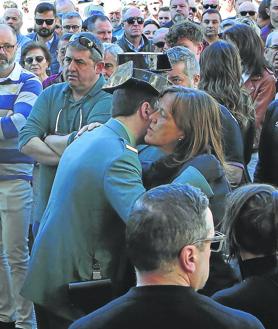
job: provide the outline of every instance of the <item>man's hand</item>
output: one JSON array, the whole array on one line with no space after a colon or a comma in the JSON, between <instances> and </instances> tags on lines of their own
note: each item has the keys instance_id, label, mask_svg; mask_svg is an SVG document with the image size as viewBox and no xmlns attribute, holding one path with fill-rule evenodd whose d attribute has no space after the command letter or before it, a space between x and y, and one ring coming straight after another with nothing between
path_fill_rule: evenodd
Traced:
<instances>
[{"instance_id":1,"label":"man's hand","mask_svg":"<svg viewBox=\"0 0 278 329\"><path fill-rule=\"evenodd\" d=\"M44 139L44 143L57 154L60 156L62 155L66 147L67 147L68 139L70 135L71 134L69 134L64 136L56 135L49 135Z\"/></svg>"},{"instance_id":2,"label":"man's hand","mask_svg":"<svg viewBox=\"0 0 278 329\"><path fill-rule=\"evenodd\" d=\"M96 128L102 126L102 124L98 122L94 122L84 126L79 130L74 139L76 139L81 136L84 132L89 131L91 131Z\"/></svg>"}]
</instances>

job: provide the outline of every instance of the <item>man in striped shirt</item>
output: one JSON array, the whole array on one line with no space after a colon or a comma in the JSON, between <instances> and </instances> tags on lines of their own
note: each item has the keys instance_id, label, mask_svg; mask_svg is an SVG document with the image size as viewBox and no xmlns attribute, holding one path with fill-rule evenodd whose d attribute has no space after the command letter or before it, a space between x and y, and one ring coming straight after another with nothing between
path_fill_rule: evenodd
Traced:
<instances>
[{"instance_id":1,"label":"man in striped shirt","mask_svg":"<svg viewBox=\"0 0 278 329\"><path fill-rule=\"evenodd\" d=\"M26 272L29 260L28 239L29 224L32 196L31 186L33 159L19 152L17 148L19 131L23 127L37 97L42 90L41 82L31 73L25 70L15 61L17 42L15 31L6 24L0 24L0 328L11 328L32 329L32 304L19 295Z\"/></svg>"}]
</instances>

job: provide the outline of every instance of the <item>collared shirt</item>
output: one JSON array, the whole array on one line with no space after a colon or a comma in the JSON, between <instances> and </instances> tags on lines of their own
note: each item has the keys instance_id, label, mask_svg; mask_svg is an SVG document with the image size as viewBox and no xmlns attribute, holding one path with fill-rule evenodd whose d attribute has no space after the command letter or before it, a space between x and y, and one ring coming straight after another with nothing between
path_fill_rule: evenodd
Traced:
<instances>
[{"instance_id":1,"label":"collared shirt","mask_svg":"<svg viewBox=\"0 0 278 329\"><path fill-rule=\"evenodd\" d=\"M34 74L24 69L17 63L9 76L0 79L0 180L20 179L31 180L32 174L32 166L33 160L29 157L19 152L17 147L18 141L18 136L19 132L25 124L35 101L42 90L41 82L39 80Z\"/></svg>"},{"instance_id":2,"label":"collared shirt","mask_svg":"<svg viewBox=\"0 0 278 329\"><path fill-rule=\"evenodd\" d=\"M139 47L135 47L126 37L124 37L130 49L131 49L135 52L140 52L140 51L144 46L144 40L142 37L139 45Z\"/></svg>"}]
</instances>

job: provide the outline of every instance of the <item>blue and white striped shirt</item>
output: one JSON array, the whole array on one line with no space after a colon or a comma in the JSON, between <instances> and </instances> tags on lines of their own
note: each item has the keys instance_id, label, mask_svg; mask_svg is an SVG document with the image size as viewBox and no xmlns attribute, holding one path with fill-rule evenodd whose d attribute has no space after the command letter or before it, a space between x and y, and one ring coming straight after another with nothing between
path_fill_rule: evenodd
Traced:
<instances>
[{"instance_id":1,"label":"blue and white striped shirt","mask_svg":"<svg viewBox=\"0 0 278 329\"><path fill-rule=\"evenodd\" d=\"M20 179L31 180L32 174L33 160L29 157L21 153L18 149L18 136L19 132L25 124L26 120L32 109L32 107L42 89L41 83L35 75L22 68L17 62L9 77L4 78L0 78L0 181L3 180Z\"/></svg>"}]
</instances>

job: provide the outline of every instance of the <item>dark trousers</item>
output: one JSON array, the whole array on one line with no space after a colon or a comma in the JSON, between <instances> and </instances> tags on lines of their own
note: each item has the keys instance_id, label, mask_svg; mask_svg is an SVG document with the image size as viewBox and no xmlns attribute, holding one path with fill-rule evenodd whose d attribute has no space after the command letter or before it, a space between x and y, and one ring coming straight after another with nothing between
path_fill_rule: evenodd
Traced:
<instances>
[{"instance_id":1,"label":"dark trousers","mask_svg":"<svg viewBox=\"0 0 278 329\"><path fill-rule=\"evenodd\" d=\"M72 323L72 321L63 318L53 313L47 309L37 304L35 304L35 309L37 324L38 329L68 329L68 328Z\"/></svg>"}]
</instances>

